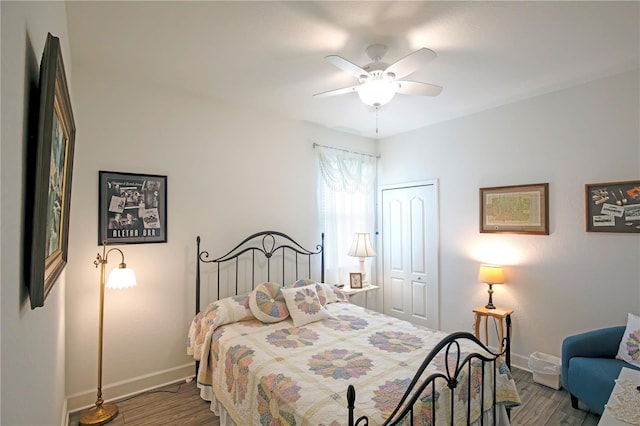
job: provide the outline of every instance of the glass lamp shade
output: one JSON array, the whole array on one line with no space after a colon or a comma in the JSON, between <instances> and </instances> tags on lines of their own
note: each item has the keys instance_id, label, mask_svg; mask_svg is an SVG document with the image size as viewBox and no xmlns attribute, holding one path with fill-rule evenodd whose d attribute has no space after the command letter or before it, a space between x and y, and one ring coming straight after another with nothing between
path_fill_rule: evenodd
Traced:
<instances>
[{"instance_id":1,"label":"glass lamp shade","mask_svg":"<svg viewBox=\"0 0 640 426\"><path fill-rule=\"evenodd\" d=\"M361 100L366 104L370 106L377 107L383 106L392 100L396 93L397 88L397 84L391 81L381 79L377 80L371 80L357 87L357 92Z\"/></svg>"},{"instance_id":2,"label":"glass lamp shade","mask_svg":"<svg viewBox=\"0 0 640 426\"><path fill-rule=\"evenodd\" d=\"M497 265L488 265L484 264L480 266L479 276L478 278L480 282L490 284L504 284L503 270L501 266Z\"/></svg>"},{"instance_id":3,"label":"glass lamp shade","mask_svg":"<svg viewBox=\"0 0 640 426\"><path fill-rule=\"evenodd\" d=\"M113 269L110 273L106 284L106 288L120 289L132 287L136 287L136 279L134 271L131 269L126 267L127 264L121 263L118 268Z\"/></svg>"},{"instance_id":4,"label":"glass lamp shade","mask_svg":"<svg viewBox=\"0 0 640 426\"><path fill-rule=\"evenodd\" d=\"M348 254L349 256L360 257L373 257L377 255L374 249L373 249L369 233L356 233L353 240L351 248Z\"/></svg>"}]
</instances>

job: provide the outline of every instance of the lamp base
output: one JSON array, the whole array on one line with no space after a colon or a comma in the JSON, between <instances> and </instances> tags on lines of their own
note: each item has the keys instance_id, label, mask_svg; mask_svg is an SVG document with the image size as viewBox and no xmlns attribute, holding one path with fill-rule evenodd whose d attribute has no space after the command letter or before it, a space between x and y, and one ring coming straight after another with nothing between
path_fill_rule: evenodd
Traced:
<instances>
[{"instance_id":1,"label":"lamp base","mask_svg":"<svg viewBox=\"0 0 640 426\"><path fill-rule=\"evenodd\" d=\"M496 307L491 303L486 305L485 304L485 308L490 309L496 309Z\"/></svg>"},{"instance_id":2,"label":"lamp base","mask_svg":"<svg viewBox=\"0 0 640 426\"><path fill-rule=\"evenodd\" d=\"M81 417L79 421L79 425L84 426L93 426L102 425L111 421L117 416L119 411L117 405L113 404L102 404L102 405L94 407L90 409L85 413Z\"/></svg>"}]
</instances>

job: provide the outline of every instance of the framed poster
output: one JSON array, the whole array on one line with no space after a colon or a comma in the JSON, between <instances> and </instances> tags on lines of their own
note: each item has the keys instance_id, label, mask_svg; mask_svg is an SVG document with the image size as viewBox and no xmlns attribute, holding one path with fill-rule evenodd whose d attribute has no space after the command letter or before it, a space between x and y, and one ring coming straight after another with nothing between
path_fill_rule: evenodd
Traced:
<instances>
[{"instance_id":1,"label":"framed poster","mask_svg":"<svg viewBox=\"0 0 640 426\"><path fill-rule=\"evenodd\" d=\"M625 181L623 182L610 182L585 185L586 232L640 233L640 181Z\"/></svg>"},{"instance_id":2,"label":"framed poster","mask_svg":"<svg viewBox=\"0 0 640 426\"><path fill-rule=\"evenodd\" d=\"M37 107L37 133L31 138L27 148L27 188L25 229L30 237L25 242L25 279L29 288L31 308L41 307L67 263L71 188L76 128L72 111L59 39L48 33L40 66L39 87L39 101Z\"/></svg>"},{"instance_id":3,"label":"framed poster","mask_svg":"<svg viewBox=\"0 0 640 426\"><path fill-rule=\"evenodd\" d=\"M480 233L511 233L549 235L548 206L548 183L536 184L508 186L488 188L480 188Z\"/></svg>"},{"instance_id":4,"label":"framed poster","mask_svg":"<svg viewBox=\"0 0 640 426\"><path fill-rule=\"evenodd\" d=\"M109 244L158 243L167 242L167 176L99 171L99 213L98 242L99 246L105 241Z\"/></svg>"}]
</instances>

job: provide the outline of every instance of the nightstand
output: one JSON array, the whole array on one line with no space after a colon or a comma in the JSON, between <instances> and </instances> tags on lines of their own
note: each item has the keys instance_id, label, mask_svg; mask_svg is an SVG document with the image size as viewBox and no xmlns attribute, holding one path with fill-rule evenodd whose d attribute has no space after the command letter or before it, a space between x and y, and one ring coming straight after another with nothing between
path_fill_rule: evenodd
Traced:
<instances>
[{"instance_id":1,"label":"nightstand","mask_svg":"<svg viewBox=\"0 0 640 426\"><path fill-rule=\"evenodd\" d=\"M483 306L472 309L475 314L475 336L481 341L480 326L483 317L484 319L484 341L485 345L488 345L488 318L492 317L496 319L498 323L498 329L500 346L505 334L504 325L504 321L507 316L513 314L513 310L509 309L501 308L489 309Z\"/></svg>"},{"instance_id":2,"label":"nightstand","mask_svg":"<svg viewBox=\"0 0 640 426\"><path fill-rule=\"evenodd\" d=\"M377 290L380 286L372 285L368 285L361 288L351 288L347 286L340 289L342 293L346 295L350 300L353 295L364 293L364 297L365 307L368 308L368 292L373 290Z\"/></svg>"}]
</instances>

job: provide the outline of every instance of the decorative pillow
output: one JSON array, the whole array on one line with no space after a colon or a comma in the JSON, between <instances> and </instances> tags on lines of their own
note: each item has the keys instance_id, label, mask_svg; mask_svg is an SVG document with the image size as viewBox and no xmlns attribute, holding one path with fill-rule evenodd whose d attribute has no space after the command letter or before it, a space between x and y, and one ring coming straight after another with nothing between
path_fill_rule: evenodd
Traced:
<instances>
[{"instance_id":1,"label":"decorative pillow","mask_svg":"<svg viewBox=\"0 0 640 426\"><path fill-rule=\"evenodd\" d=\"M640 317L632 314L628 312L628 320L625 331L618 350L617 358L621 359L635 366L640 367Z\"/></svg>"},{"instance_id":2,"label":"decorative pillow","mask_svg":"<svg viewBox=\"0 0 640 426\"><path fill-rule=\"evenodd\" d=\"M300 279L293 284L292 287L295 288L303 287L309 285L315 284L318 297L322 306L324 306L328 303L330 303L328 300L328 296L326 288L321 284L309 279Z\"/></svg>"},{"instance_id":3,"label":"decorative pillow","mask_svg":"<svg viewBox=\"0 0 640 426\"><path fill-rule=\"evenodd\" d=\"M326 283L318 283L318 285L322 287L324 291L326 298L326 304L338 302L338 298L335 292L334 291L334 287ZM319 297L321 296L319 291Z\"/></svg>"},{"instance_id":4,"label":"decorative pillow","mask_svg":"<svg viewBox=\"0 0 640 426\"><path fill-rule=\"evenodd\" d=\"M342 292L340 288L336 287L333 287L333 292L337 300L335 301L340 302L345 302L349 303L350 302L348 297Z\"/></svg>"},{"instance_id":5,"label":"decorative pillow","mask_svg":"<svg viewBox=\"0 0 640 426\"><path fill-rule=\"evenodd\" d=\"M294 327L298 327L316 321L329 318L330 314L322 305L319 300L315 284L306 286L282 289L288 310L293 321Z\"/></svg>"},{"instance_id":6,"label":"decorative pillow","mask_svg":"<svg viewBox=\"0 0 640 426\"><path fill-rule=\"evenodd\" d=\"M308 279L300 279L293 283L292 287L297 288L297 287L301 287L313 284L317 283L316 282L312 280Z\"/></svg>"},{"instance_id":7,"label":"decorative pillow","mask_svg":"<svg viewBox=\"0 0 640 426\"><path fill-rule=\"evenodd\" d=\"M250 310L256 318L265 323L272 323L281 321L285 319L290 315L279 283L269 282L259 284L250 294L249 303Z\"/></svg>"}]
</instances>

